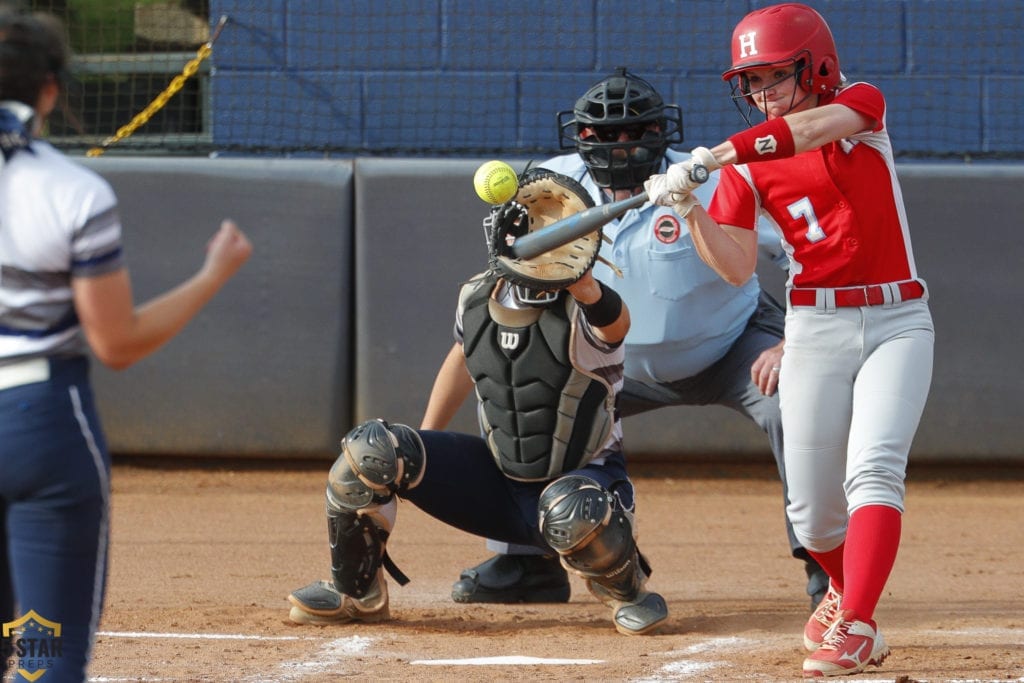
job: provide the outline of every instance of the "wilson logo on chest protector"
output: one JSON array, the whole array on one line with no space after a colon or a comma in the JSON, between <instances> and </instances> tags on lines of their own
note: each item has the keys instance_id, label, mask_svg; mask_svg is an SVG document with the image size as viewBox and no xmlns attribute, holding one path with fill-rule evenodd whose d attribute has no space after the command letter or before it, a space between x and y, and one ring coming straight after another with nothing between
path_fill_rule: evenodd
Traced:
<instances>
[{"instance_id":1,"label":"wilson logo on chest protector","mask_svg":"<svg viewBox=\"0 0 1024 683\"><path fill-rule=\"evenodd\" d=\"M511 350L518 348L520 340L520 336L518 332L500 331L499 336L499 345L502 349Z\"/></svg>"}]
</instances>

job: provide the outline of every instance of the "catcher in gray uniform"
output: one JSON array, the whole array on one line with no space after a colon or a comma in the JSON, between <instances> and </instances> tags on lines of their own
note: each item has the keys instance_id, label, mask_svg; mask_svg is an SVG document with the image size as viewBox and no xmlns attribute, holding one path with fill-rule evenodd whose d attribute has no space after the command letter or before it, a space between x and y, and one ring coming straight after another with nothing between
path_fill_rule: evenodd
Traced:
<instances>
[{"instance_id":1,"label":"catcher in gray uniform","mask_svg":"<svg viewBox=\"0 0 1024 683\"><path fill-rule=\"evenodd\" d=\"M461 365L476 387L482 435L420 430L378 419L361 424L343 437L340 455L328 474L326 501L332 579L314 582L290 594L290 620L306 625L386 620L390 614L385 569L400 583L407 581L387 555L387 542L394 530L398 497L406 499L430 515L467 532L508 542L549 547L565 568L582 577L591 594L610 607L614 628L626 635L649 634L669 616L663 597L645 588L651 569L636 545L634 488L626 472L615 400L623 382L623 339L629 328L629 314L620 297L590 274L601 242L600 230L533 260L513 259L508 248L513 239L594 205L589 195L575 180L550 171L526 171L514 200L493 208L486 221L491 269L462 285L456 316L456 343L449 358Z\"/></svg>"}]
</instances>

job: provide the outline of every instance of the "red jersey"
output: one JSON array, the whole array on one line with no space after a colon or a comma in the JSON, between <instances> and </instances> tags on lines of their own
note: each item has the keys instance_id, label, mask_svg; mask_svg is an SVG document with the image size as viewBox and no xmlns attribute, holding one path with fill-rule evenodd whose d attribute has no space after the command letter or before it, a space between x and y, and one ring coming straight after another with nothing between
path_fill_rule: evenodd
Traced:
<instances>
[{"instance_id":1,"label":"red jersey","mask_svg":"<svg viewBox=\"0 0 1024 683\"><path fill-rule=\"evenodd\" d=\"M903 201L895 169L890 140L885 128L885 100L878 88L866 83L855 83L822 100L821 104L840 103L878 122L875 130L866 131L790 158L723 167L720 180L707 212L719 223L754 230L759 215L763 215L780 230L791 264L789 286L812 288L845 287L908 280L917 277Z\"/></svg>"}]
</instances>

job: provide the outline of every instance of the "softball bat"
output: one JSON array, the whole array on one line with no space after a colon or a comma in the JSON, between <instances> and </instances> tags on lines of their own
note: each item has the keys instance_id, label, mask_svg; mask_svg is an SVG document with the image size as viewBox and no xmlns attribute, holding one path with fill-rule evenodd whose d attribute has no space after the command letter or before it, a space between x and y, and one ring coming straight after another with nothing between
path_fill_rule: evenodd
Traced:
<instances>
[{"instance_id":1,"label":"softball bat","mask_svg":"<svg viewBox=\"0 0 1024 683\"><path fill-rule=\"evenodd\" d=\"M613 220L617 219L631 209L641 206L648 200L647 192L641 192L635 196L600 206L590 208L520 237L510 247L513 256L517 258L530 259L559 247L596 230ZM705 166L697 164L690 170L690 177L694 182L703 183L707 181L709 174Z\"/></svg>"}]
</instances>

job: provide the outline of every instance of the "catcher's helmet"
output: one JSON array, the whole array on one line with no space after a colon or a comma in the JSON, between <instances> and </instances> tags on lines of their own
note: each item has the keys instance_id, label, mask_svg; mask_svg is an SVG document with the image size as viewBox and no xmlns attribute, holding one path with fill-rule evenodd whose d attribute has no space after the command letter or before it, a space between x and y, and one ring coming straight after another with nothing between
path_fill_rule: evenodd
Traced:
<instances>
[{"instance_id":1,"label":"catcher's helmet","mask_svg":"<svg viewBox=\"0 0 1024 683\"><path fill-rule=\"evenodd\" d=\"M660 94L645 80L620 67L613 74L595 84L577 101L573 110L557 113L560 149L577 149L596 184L602 188L630 190L637 187L659 170L665 151L670 143L682 142L682 116L678 106L665 104Z\"/></svg>"},{"instance_id":2,"label":"catcher's helmet","mask_svg":"<svg viewBox=\"0 0 1024 683\"><path fill-rule=\"evenodd\" d=\"M721 77L726 81L738 80L733 85L733 99L739 104L740 99L754 105L742 74L746 70L771 66L795 66L797 83L804 93L822 95L835 89L842 81L836 47L829 27L820 14L808 6L797 3L783 3L756 10L746 15L734 28L731 44L732 65Z\"/></svg>"}]
</instances>

